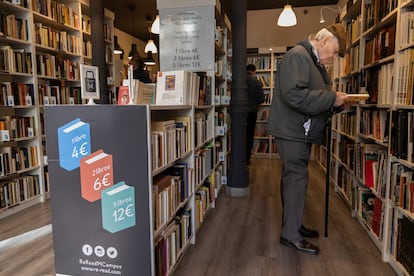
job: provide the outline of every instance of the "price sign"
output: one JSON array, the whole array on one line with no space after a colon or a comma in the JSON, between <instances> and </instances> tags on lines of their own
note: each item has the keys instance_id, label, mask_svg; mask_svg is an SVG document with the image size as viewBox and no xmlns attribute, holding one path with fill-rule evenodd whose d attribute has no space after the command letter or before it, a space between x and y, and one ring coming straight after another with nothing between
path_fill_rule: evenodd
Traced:
<instances>
[{"instance_id":1,"label":"price sign","mask_svg":"<svg viewBox=\"0 0 414 276\"><path fill-rule=\"evenodd\" d=\"M101 191L113 185L114 184L113 175L113 160L112 155L106 153L101 150L99 150L81 159L80 166L81 192L82 198L83 198L91 202L101 199Z\"/></svg>"},{"instance_id":2,"label":"price sign","mask_svg":"<svg viewBox=\"0 0 414 276\"><path fill-rule=\"evenodd\" d=\"M160 18L161 30L160 41L161 53L160 65L161 71L184 70L197 71L214 70L214 6L200 6L198 7L186 7L163 9L160 10Z\"/></svg>"},{"instance_id":3,"label":"price sign","mask_svg":"<svg viewBox=\"0 0 414 276\"><path fill-rule=\"evenodd\" d=\"M69 171L71 171L79 167L81 159L87 156L91 153L90 132L90 128L89 123L83 122L78 118L58 128L59 161L61 167Z\"/></svg>"},{"instance_id":4,"label":"price sign","mask_svg":"<svg viewBox=\"0 0 414 276\"><path fill-rule=\"evenodd\" d=\"M124 181L122 181L102 191L101 195L102 223L103 228L111 233L119 232L119 231L135 226L136 222L135 199L135 190L133 186L126 185Z\"/></svg>"}]
</instances>

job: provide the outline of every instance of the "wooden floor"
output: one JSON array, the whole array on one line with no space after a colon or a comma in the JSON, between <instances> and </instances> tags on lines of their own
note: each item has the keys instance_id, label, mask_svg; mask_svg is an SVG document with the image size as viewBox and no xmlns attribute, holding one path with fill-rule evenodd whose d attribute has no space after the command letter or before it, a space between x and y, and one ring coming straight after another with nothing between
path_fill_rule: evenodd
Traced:
<instances>
[{"instance_id":1,"label":"wooden floor","mask_svg":"<svg viewBox=\"0 0 414 276\"><path fill-rule=\"evenodd\" d=\"M250 169L250 196L243 198L232 198L222 192L216 203L216 208L211 210L197 235L196 244L190 247L175 270L174 276L227 276L304 275L308 276L317 275L353 275L370 276L395 275L390 266L382 261L378 250L356 220L351 217L349 208L331 189L328 238L323 236L324 224L324 203L325 177L317 168L311 165L310 170L310 182L305 217L305 225L320 230L321 238L311 240L320 247L321 251L317 256L301 254L279 244L281 217L281 208L279 190L280 166L279 159L253 159ZM0 276L54 275L53 246L51 233L26 244L0 252ZM0 241L12 236L50 223L50 215L49 204L42 204L23 213L0 220Z\"/></svg>"}]
</instances>

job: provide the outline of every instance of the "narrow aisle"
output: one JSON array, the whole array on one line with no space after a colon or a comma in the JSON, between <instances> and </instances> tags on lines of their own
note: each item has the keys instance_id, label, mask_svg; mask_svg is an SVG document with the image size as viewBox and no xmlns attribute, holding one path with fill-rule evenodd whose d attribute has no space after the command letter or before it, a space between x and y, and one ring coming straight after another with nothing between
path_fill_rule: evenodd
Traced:
<instances>
[{"instance_id":1,"label":"narrow aisle","mask_svg":"<svg viewBox=\"0 0 414 276\"><path fill-rule=\"evenodd\" d=\"M292 249L279 244L281 216L279 185L281 168L280 161L276 159L253 159L250 168L250 196L245 198L233 198L226 195L224 190L217 201L216 208L211 210L197 235L197 240L195 246L190 247L175 271L174 276L196 276L201 275L208 276L297 275L336 275L358 275L365 276L370 275L381 276L396 275L387 263L382 263L379 251L355 219L351 217L350 210L339 196L330 189L330 204L328 238L324 237L325 176L315 165L311 164L309 172L310 182L305 213L305 225L318 230L322 236L318 239L308 239L319 246L321 251L317 256L298 253Z\"/></svg>"}]
</instances>

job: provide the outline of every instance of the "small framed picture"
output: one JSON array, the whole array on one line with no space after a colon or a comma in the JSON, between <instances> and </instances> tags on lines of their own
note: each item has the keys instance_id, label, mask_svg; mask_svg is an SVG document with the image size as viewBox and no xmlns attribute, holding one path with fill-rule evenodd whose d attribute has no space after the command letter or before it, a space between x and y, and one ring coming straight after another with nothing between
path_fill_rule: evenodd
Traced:
<instances>
[{"instance_id":1,"label":"small framed picture","mask_svg":"<svg viewBox=\"0 0 414 276\"><path fill-rule=\"evenodd\" d=\"M99 99L100 97L99 76L99 71L97 66L94 66L81 64L80 66L81 80L81 95L82 99Z\"/></svg>"}]
</instances>

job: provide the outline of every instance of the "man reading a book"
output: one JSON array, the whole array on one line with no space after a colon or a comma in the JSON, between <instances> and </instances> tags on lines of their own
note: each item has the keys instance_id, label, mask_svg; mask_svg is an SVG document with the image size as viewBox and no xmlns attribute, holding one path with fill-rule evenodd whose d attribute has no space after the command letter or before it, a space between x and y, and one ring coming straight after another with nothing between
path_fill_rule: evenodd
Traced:
<instances>
[{"instance_id":1,"label":"man reading a book","mask_svg":"<svg viewBox=\"0 0 414 276\"><path fill-rule=\"evenodd\" d=\"M324 66L330 63L339 56L344 56L346 47L346 33L342 24L334 24L320 30L314 37L303 41L288 51L280 63L275 83L275 92L271 106L269 120L267 127L268 132L275 137L275 141L282 164L281 193L283 211L282 218L282 230L280 240L280 244L293 248L299 252L314 254L319 254L319 248L303 238L315 238L319 236L318 231L305 227L302 222L305 204L308 181L308 164L310 157L312 144L323 144L325 137L325 131L328 119L334 107L348 107L348 101L345 93L332 91L330 85L330 78Z\"/></svg>"}]
</instances>

